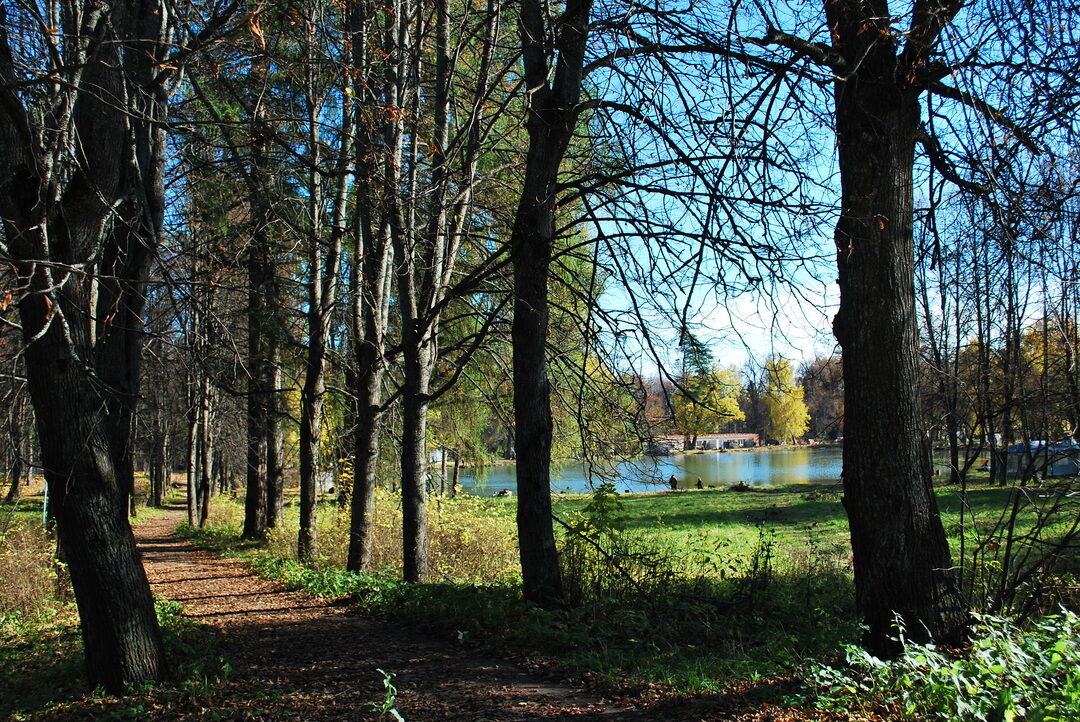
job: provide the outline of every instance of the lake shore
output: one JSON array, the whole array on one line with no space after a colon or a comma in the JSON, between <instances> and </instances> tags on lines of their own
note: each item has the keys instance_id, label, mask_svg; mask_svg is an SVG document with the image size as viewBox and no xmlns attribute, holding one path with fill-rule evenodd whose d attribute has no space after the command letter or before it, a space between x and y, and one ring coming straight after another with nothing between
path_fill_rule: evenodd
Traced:
<instances>
[{"instance_id":1,"label":"lake shore","mask_svg":"<svg viewBox=\"0 0 1080 722\"><path fill-rule=\"evenodd\" d=\"M589 493L601 482L613 482L620 493L646 493L671 489L672 478L679 489L711 488L724 489L742 484L748 487L759 487L792 484L834 484L840 477L842 454L838 445L768 447L748 450L756 453L739 453L715 451L698 451L661 457L642 456L629 459L566 460L552 463L551 489L557 493ZM463 469L459 481L461 488L472 494L516 493L516 465L511 462L498 465Z\"/></svg>"}]
</instances>

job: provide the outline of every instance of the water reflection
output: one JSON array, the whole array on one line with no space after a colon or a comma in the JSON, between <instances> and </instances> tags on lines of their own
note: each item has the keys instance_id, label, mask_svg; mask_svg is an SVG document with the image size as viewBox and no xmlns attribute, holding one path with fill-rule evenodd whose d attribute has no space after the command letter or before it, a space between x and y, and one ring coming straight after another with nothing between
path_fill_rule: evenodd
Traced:
<instances>
[{"instance_id":1,"label":"water reflection","mask_svg":"<svg viewBox=\"0 0 1080 722\"><path fill-rule=\"evenodd\" d=\"M842 450L838 447L801 447L739 452L694 454L655 458L645 457L615 464L601 463L589 469L580 462L564 462L552 465L552 487L554 491L578 493L591 491L590 479L595 483L608 479L613 480L620 492L635 492L654 491L669 488L668 481L674 475L679 488L694 488L699 478L703 487L727 486L741 482L753 486L800 483L834 483L840 478ZM513 464L474 470L462 470L461 484L469 492L488 495L504 489L516 491L516 468Z\"/></svg>"}]
</instances>

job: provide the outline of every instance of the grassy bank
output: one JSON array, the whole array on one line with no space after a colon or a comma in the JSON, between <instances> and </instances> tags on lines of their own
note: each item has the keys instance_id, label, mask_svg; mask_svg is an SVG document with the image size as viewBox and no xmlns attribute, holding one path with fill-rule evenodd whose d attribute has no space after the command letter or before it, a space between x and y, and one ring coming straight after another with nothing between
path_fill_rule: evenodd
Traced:
<instances>
[{"instance_id":1,"label":"grassy bank","mask_svg":"<svg viewBox=\"0 0 1080 722\"><path fill-rule=\"evenodd\" d=\"M236 501L217 501L209 529L184 531L198 542L247 557L264 574L326 597L346 597L367 613L434 630L462 642L497 649L537 663L553 665L606 691L650 697L672 694L713 694L744 690L764 680L782 679L804 669L809 659L839 659L843 645L857 640L846 520L837 487L794 486L743 491L709 490L642 494L560 495L555 500L570 609L543 613L520 600L515 556L514 498L432 499L433 583L407 586L397 581L400 540L400 496L381 492L377 506L377 570L370 575L341 572L347 536L347 510L327 505L320 510L320 559L308 568L293 562L296 510L287 507L284 532L272 535L266 547L237 546L242 511ZM1020 549L1041 544L1029 536L1037 528L1043 540L1064 534L1076 508L1057 508L1052 523L1045 518L1051 491L991 487L978 478L964 492L952 487L939 490L939 505L956 554L962 550L986 570L984 585L1010 543L1014 562ZM993 527L1016 510L1011 534ZM960 540L961 522L970 535Z\"/></svg>"},{"instance_id":2,"label":"grassy bank","mask_svg":"<svg viewBox=\"0 0 1080 722\"><path fill-rule=\"evenodd\" d=\"M378 501L377 542L379 570L372 574L341 573L348 512L324 505L320 515L320 557L312 568L293 563L295 510L287 507L285 533L273 534L264 549L236 543L242 512L237 501L218 500L206 530L185 529L183 533L212 548L245 556L263 573L324 596L348 598L366 612L441 632L464 643L494 648L543 664L555 665L607 691L648 696L673 693L716 693L791 671L804 659L828 654L858 636L852 613L847 553L841 542L843 520L837 497L826 489L800 488L771 492L704 491L606 496L600 510L593 496L564 494L558 501L567 588L576 605L566 611L542 612L521 601L516 563L515 499L466 498L432 501L433 583L407 586L397 581L400 540L400 497L381 492Z\"/></svg>"},{"instance_id":3,"label":"grassy bank","mask_svg":"<svg viewBox=\"0 0 1080 722\"><path fill-rule=\"evenodd\" d=\"M349 511L327 503L320 507L319 556L312 566L294 563L297 509L289 503L283 526L263 546L238 543L243 512L239 500L214 498L210 526L183 532L203 545L246 558L262 573L328 598L345 598L366 613L434 631L467 645L497 650L536 665L554 667L599 690L647 699L684 695L789 696L819 661L841 663L844 645L857 641L846 520L837 487L796 486L735 491L714 489L643 494L558 495L555 503L567 591L573 603L569 609L546 613L524 603L519 595L514 518L516 498L431 499L433 582L419 586L399 583L401 519L400 496L381 491L377 500L375 572L355 575L343 572ZM7 712L103 705L126 711L115 702L81 696L77 620L48 536L40 529L40 502L29 497L0 529L0 576L27 581L0 589L0 679L13 680L0 694ZM961 548L975 573L972 597L984 600L1006 553L1015 570L1031 566L1023 554L1063 540L1080 515L1080 500L1055 486L1025 489L991 487L977 479L965 492L947 487L937 492L943 519L958 559ZM1045 601L1075 605L1075 549L1063 546L1056 562L1035 578ZM206 685L185 672L188 685L150 692L132 702L135 706L178 695L207 694ZM200 645L185 641L199 630L176 627L169 643L196 667L203 655L184 656ZM815 688L824 696L851 686L840 676L839 681ZM1010 533L996 521L1014 518ZM960 528L977 531L961 541ZM12 603L19 594L29 602Z\"/></svg>"}]
</instances>

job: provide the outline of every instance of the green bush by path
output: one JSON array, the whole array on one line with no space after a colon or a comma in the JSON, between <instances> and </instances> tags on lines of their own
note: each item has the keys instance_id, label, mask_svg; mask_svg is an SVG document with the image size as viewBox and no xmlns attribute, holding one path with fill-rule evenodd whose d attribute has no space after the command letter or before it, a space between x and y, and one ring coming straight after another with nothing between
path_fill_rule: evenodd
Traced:
<instances>
[{"instance_id":1,"label":"green bush by path","mask_svg":"<svg viewBox=\"0 0 1080 722\"><path fill-rule=\"evenodd\" d=\"M1064 610L1022 627L1007 619L979 615L971 633L972 644L963 654L929 645L905 644L901 657L887 663L877 659L857 647L847 647L847 668L816 667L807 675L812 684L813 703L845 713L869 712L888 708L896 719L980 720L984 722L1067 722L1080 719L1080 616Z\"/></svg>"}]
</instances>

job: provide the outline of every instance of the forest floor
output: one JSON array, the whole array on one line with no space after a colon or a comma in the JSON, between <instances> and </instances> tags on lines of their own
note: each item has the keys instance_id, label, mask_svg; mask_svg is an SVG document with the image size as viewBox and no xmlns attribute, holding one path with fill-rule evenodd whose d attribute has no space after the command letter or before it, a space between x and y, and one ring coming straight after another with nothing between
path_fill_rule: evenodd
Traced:
<instances>
[{"instance_id":1,"label":"forest floor","mask_svg":"<svg viewBox=\"0 0 1080 722\"><path fill-rule=\"evenodd\" d=\"M394 719L391 706L406 720L530 720L553 719L612 720L764 720L835 719L738 699L677 701L643 709L625 703L607 701L572 688L537 669L527 669L505 660L479 655L448 641L349 612L349 608L297 592L284 591L277 583L256 576L243 561L227 559L183 541L172 532L184 515L181 507L172 507L164 514L135 525L135 534L155 594L183 604L184 616L213 630L219 652L233 669L212 693L171 701L168 708L143 707L142 716L175 719ZM396 697L388 700L382 670L393 674Z\"/></svg>"},{"instance_id":2,"label":"forest floor","mask_svg":"<svg viewBox=\"0 0 1080 722\"><path fill-rule=\"evenodd\" d=\"M215 629L221 653L234 669L226 682L228 700L216 700L215 707L226 701L235 704L236 718L269 716L310 720L377 719L381 713L369 709L386 701L383 670L393 674L396 693L395 707L406 720L484 720L621 718L631 710L605 704L555 682L534 676L510 663L472 654L448 643L350 613L348 608L303 593L283 591L278 583L257 577L243 561L226 559L181 540L172 531L183 519L183 509L175 506L165 514L134 527L139 547L154 593L182 604L187 618Z\"/></svg>"}]
</instances>

